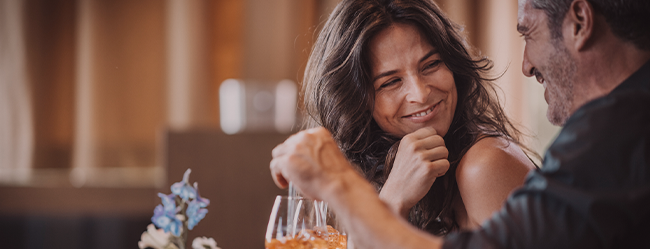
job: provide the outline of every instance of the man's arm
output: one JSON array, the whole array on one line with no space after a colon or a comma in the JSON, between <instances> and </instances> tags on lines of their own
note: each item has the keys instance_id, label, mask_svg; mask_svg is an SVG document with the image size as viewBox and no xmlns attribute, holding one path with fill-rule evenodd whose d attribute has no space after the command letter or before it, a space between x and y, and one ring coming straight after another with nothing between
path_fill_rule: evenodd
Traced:
<instances>
[{"instance_id":1,"label":"man's arm","mask_svg":"<svg viewBox=\"0 0 650 249\"><path fill-rule=\"evenodd\" d=\"M446 237L443 248L447 249L456 248L577 248L602 248L602 243L586 218L570 206L564 201L557 197L536 189L535 184L550 184L546 182L542 182L538 173L532 173L527 182L527 187L517 191L510 197L504 207L483 224L479 230L451 234Z\"/></svg>"},{"instance_id":2,"label":"man's arm","mask_svg":"<svg viewBox=\"0 0 650 249\"><path fill-rule=\"evenodd\" d=\"M440 248L443 240L420 231L411 226L404 220L399 218L389 210L387 206L381 201L373 187L353 169L336 145L329 132L322 127L298 133L273 150L273 159L271 163L271 170L273 178L277 185L282 188L287 187L287 182L291 181L308 197L327 201L347 230L355 244L361 248L391 249L396 248L423 248L431 249Z\"/></svg>"},{"instance_id":3,"label":"man's arm","mask_svg":"<svg viewBox=\"0 0 650 249\"><path fill-rule=\"evenodd\" d=\"M430 235L415 228L389 210L388 206L380 200L374 188L363 178L354 172L356 174L350 174L339 181L334 188L323 197L329 204L340 218L344 225L348 230L354 243L361 248L414 248L431 249L440 247L442 243L442 239Z\"/></svg>"}]
</instances>

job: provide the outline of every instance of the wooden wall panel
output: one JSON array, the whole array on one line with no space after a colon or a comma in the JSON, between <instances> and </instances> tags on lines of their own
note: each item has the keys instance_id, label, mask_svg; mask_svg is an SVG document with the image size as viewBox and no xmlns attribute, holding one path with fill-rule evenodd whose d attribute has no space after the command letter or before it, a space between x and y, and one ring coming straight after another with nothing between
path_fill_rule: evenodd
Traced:
<instances>
[{"instance_id":1,"label":"wooden wall panel","mask_svg":"<svg viewBox=\"0 0 650 249\"><path fill-rule=\"evenodd\" d=\"M77 31L76 92L75 162L75 167L147 167L155 165L157 133L165 121L165 92L164 7L164 2L155 0L137 1L120 0L116 1L83 0L79 2Z\"/></svg>"},{"instance_id":2,"label":"wooden wall panel","mask_svg":"<svg viewBox=\"0 0 650 249\"><path fill-rule=\"evenodd\" d=\"M70 168L71 162L74 109L74 55L75 15L76 3L72 0L30 0L25 2L25 34L28 72L32 95L35 143L33 168Z\"/></svg>"},{"instance_id":3,"label":"wooden wall panel","mask_svg":"<svg viewBox=\"0 0 650 249\"><path fill-rule=\"evenodd\" d=\"M286 190L282 190L275 186L270 174L269 165L271 158L271 150L278 144L285 140L288 136L279 134L245 134L227 135L217 130L202 130L204 131L171 132L166 135L166 166L168 170L167 185L161 192L170 194L169 185L182 180L184 172L189 168L193 169L189 179L191 183L198 182L201 196L210 200L207 216L190 232L188 239L190 243L194 237L203 236L215 238L220 248L264 248L264 235L274 200L276 195L287 195Z\"/></svg>"},{"instance_id":4,"label":"wooden wall panel","mask_svg":"<svg viewBox=\"0 0 650 249\"><path fill-rule=\"evenodd\" d=\"M211 94L212 98L211 104L216 108L213 114L217 123L219 123L219 113L217 108L219 104L218 95L218 90L221 83L228 78L241 78L244 64L244 27L246 15L245 10L245 1L237 0L217 0L211 2L211 12L212 54L212 78L211 82L213 91Z\"/></svg>"}]
</instances>

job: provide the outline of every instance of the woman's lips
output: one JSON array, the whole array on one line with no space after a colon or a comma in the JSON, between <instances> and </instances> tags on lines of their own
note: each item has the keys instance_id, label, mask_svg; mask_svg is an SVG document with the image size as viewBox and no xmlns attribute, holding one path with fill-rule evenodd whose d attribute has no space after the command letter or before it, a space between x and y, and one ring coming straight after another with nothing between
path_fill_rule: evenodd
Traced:
<instances>
[{"instance_id":1,"label":"woman's lips","mask_svg":"<svg viewBox=\"0 0 650 249\"><path fill-rule=\"evenodd\" d=\"M406 116L407 117L418 117L425 116L425 115L430 113L433 110L434 106L431 106L430 108L424 111L420 112L410 115Z\"/></svg>"},{"instance_id":2,"label":"woman's lips","mask_svg":"<svg viewBox=\"0 0 650 249\"><path fill-rule=\"evenodd\" d=\"M440 108L437 108L442 101L441 99L441 101L435 104L429 108L425 110L421 111L408 115L407 115L402 118L406 118L416 122L422 122L426 121L430 119L437 114L437 110Z\"/></svg>"}]
</instances>

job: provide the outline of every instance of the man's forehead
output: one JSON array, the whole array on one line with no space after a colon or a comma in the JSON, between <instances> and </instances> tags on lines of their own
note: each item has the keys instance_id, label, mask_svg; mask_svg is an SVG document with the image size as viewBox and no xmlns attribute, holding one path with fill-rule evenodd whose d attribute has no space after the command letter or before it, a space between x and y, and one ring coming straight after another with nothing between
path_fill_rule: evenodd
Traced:
<instances>
[{"instance_id":1,"label":"man's forehead","mask_svg":"<svg viewBox=\"0 0 650 249\"><path fill-rule=\"evenodd\" d=\"M528 29L530 24L530 18L532 18L532 13L533 9L530 0L518 0L518 14L517 25L517 29L520 33Z\"/></svg>"},{"instance_id":2,"label":"man's forehead","mask_svg":"<svg viewBox=\"0 0 650 249\"><path fill-rule=\"evenodd\" d=\"M528 1L529 0L518 0L518 16L521 16L522 14L522 12L524 8Z\"/></svg>"}]
</instances>

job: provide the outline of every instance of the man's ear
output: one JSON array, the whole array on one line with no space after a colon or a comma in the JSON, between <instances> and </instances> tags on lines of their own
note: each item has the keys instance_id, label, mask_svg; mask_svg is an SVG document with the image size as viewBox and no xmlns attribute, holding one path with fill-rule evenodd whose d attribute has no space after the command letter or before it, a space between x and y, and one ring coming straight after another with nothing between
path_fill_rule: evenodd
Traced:
<instances>
[{"instance_id":1,"label":"man's ear","mask_svg":"<svg viewBox=\"0 0 650 249\"><path fill-rule=\"evenodd\" d=\"M565 17L565 20L563 34L567 40L573 44L574 48L578 51L585 49L592 37L594 29L594 23L595 19L593 6L586 0L574 0L571 4L569 9Z\"/></svg>"}]
</instances>

